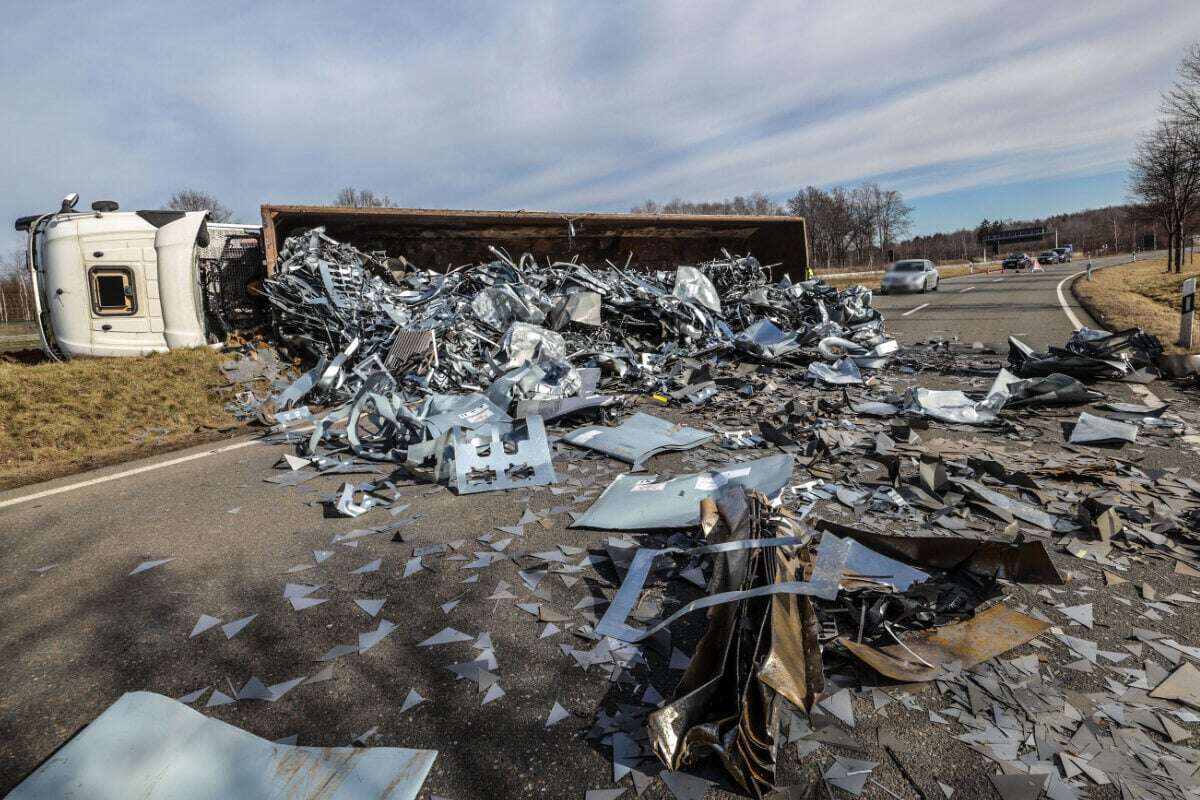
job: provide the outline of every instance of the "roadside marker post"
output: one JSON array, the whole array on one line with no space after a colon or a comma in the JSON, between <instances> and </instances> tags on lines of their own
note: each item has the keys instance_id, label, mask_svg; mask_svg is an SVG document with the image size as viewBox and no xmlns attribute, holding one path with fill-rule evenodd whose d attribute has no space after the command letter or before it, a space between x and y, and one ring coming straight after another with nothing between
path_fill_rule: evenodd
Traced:
<instances>
[{"instance_id":1,"label":"roadside marker post","mask_svg":"<svg viewBox=\"0 0 1200 800\"><path fill-rule=\"evenodd\" d=\"M1192 344L1192 336L1196 286L1196 278L1190 278L1183 282L1182 288L1181 317L1179 345L1190 351Z\"/></svg>"},{"instance_id":2,"label":"roadside marker post","mask_svg":"<svg viewBox=\"0 0 1200 800\"><path fill-rule=\"evenodd\" d=\"M1085 279L1089 282L1093 281L1092 280L1092 271L1093 265L1091 260L1089 259L1086 265L1087 274Z\"/></svg>"}]
</instances>

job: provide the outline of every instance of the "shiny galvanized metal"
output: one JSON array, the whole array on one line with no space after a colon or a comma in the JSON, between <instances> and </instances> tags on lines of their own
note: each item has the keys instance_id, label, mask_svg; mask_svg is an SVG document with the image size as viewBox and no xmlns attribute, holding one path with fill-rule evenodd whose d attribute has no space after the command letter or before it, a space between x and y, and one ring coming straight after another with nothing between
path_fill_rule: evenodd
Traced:
<instances>
[{"instance_id":1,"label":"shiny galvanized metal","mask_svg":"<svg viewBox=\"0 0 1200 800\"><path fill-rule=\"evenodd\" d=\"M308 800L411 800L416 797L437 755L436 751L400 748L302 747L274 743L199 713L178 701L148 692L128 692L46 761L8 795L8 800L40 800L74 797L94 800Z\"/></svg>"},{"instance_id":2,"label":"shiny galvanized metal","mask_svg":"<svg viewBox=\"0 0 1200 800\"><path fill-rule=\"evenodd\" d=\"M489 246L500 247L513 254L531 253L540 261L578 256L583 263L602 264L607 260L623 265L630 254L639 268L675 270L678 265L706 261L722 251L753 254L762 264L778 264L774 277L790 276L794 281L808 278L808 240L805 219L791 216L624 214L329 207L285 205L261 206L267 273L273 275L278 265L278 253L284 239L303 230L323 226L329 236L368 252L382 251L419 268L440 270L493 260Z\"/></svg>"}]
</instances>

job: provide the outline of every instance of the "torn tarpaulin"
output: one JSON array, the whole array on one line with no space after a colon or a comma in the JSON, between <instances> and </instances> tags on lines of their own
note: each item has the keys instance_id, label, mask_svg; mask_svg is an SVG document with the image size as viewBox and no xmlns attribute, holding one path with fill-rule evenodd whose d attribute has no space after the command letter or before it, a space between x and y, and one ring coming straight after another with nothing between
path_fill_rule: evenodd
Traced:
<instances>
[{"instance_id":1,"label":"torn tarpaulin","mask_svg":"<svg viewBox=\"0 0 1200 800\"><path fill-rule=\"evenodd\" d=\"M791 479L793 461L791 455L783 454L752 461L732 464L719 469L679 476L661 481L654 475L627 474L618 476L591 506L572 526L614 530L633 530L692 526L699 522L699 502L727 484L736 484L774 497Z\"/></svg>"}]
</instances>

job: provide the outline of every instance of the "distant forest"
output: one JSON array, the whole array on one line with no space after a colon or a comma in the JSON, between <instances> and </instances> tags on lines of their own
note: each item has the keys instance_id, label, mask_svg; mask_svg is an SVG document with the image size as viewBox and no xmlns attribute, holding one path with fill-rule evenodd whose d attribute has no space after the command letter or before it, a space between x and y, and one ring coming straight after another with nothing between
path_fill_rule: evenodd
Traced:
<instances>
[{"instance_id":1,"label":"distant forest","mask_svg":"<svg viewBox=\"0 0 1200 800\"><path fill-rule=\"evenodd\" d=\"M1166 242L1165 229L1146 211L1137 205L1118 205L1059 214L1039 219L984 219L974 228L910 237L912 209L906 205L900 192L869 183L861 186L824 189L809 186L781 205L760 192L719 201L690 201L675 199L666 203L647 201L631 209L634 213L795 215L804 217L808 224L812 265L818 269L877 266L893 258L923 257L942 262L985 259L984 235L1005 229L1044 226L1049 233L1043 241L1001 245L1001 254L1009 249L1038 250L1055 246L1055 230L1059 245L1072 244L1077 252L1127 252L1149 239L1162 245Z\"/></svg>"}]
</instances>

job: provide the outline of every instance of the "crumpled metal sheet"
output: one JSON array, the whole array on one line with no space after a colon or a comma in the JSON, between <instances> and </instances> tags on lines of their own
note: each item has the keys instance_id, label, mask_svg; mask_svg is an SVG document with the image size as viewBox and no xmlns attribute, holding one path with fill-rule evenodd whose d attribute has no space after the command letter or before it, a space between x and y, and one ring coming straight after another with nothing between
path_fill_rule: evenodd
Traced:
<instances>
[{"instance_id":1,"label":"crumpled metal sheet","mask_svg":"<svg viewBox=\"0 0 1200 800\"><path fill-rule=\"evenodd\" d=\"M1007 399L1006 395L988 395L983 401L975 401L959 390L933 390L917 387L906 390L904 401L904 410L909 413L932 418L951 423L979 425L995 424L999 419L999 412Z\"/></svg>"},{"instance_id":2,"label":"crumpled metal sheet","mask_svg":"<svg viewBox=\"0 0 1200 800\"><path fill-rule=\"evenodd\" d=\"M738 349L764 358L777 359L799 350L800 346L796 332L785 333L769 319L764 318L753 323L735 336L733 342Z\"/></svg>"},{"instance_id":3,"label":"crumpled metal sheet","mask_svg":"<svg viewBox=\"0 0 1200 800\"><path fill-rule=\"evenodd\" d=\"M673 289L673 295L681 300L695 302L718 314L722 311L719 295L711 282L698 268L690 266L678 266L676 273Z\"/></svg>"},{"instance_id":4,"label":"crumpled metal sheet","mask_svg":"<svg viewBox=\"0 0 1200 800\"><path fill-rule=\"evenodd\" d=\"M668 768L677 770L711 755L717 756L734 781L757 798L773 789L778 736L785 709L784 698L807 711L824 685L815 612L808 597L784 594L767 601L745 599L715 607L710 614L709 625L670 701L650 715L648 726L653 750ZM792 581L804 571L799 554L793 546L719 554L709 589L714 594L749 590ZM773 534L767 498L735 488L717 498L724 530L715 531L716 538L734 541L753 540Z\"/></svg>"},{"instance_id":5,"label":"crumpled metal sheet","mask_svg":"<svg viewBox=\"0 0 1200 800\"><path fill-rule=\"evenodd\" d=\"M1074 444L1125 443L1135 443L1137 439L1138 425L1096 416L1082 411L1071 433L1068 442Z\"/></svg>"},{"instance_id":6,"label":"crumpled metal sheet","mask_svg":"<svg viewBox=\"0 0 1200 800\"><path fill-rule=\"evenodd\" d=\"M734 484L774 497L791 479L793 461L790 455L782 454L752 461L732 464L720 469L679 476L658 482L655 475L627 474L618 476L572 526L614 530L638 530L694 526L699 522L699 505L701 500L714 495L723 485Z\"/></svg>"},{"instance_id":7,"label":"crumpled metal sheet","mask_svg":"<svg viewBox=\"0 0 1200 800\"><path fill-rule=\"evenodd\" d=\"M1128 360L1117 358L1101 358L1052 346L1046 353L1038 353L1016 337L1010 336L1008 362L1013 373L1022 378L1045 377L1055 373L1068 375L1084 381L1091 381L1110 378L1119 378L1133 371Z\"/></svg>"},{"instance_id":8,"label":"crumpled metal sheet","mask_svg":"<svg viewBox=\"0 0 1200 800\"><path fill-rule=\"evenodd\" d=\"M660 453L693 449L712 439L714 434L679 424L645 413L637 412L615 427L601 426L586 426L567 433L561 439L566 443L600 452L630 464L636 468L649 458Z\"/></svg>"},{"instance_id":9,"label":"crumpled metal sheet","mask_svg":"<svg viewBox=\"0 0 1200 800\"><path fill-rule=\"evenodd\" d=\"M274 743L198 712L179 702L153 693L140 691L125 693L6 796L12 800L43 800L47 798L85 797L91 800L210 800L214 798L314 800L415 800L436 758L436 751L386 747L304 747Z\"/></svg>"},{"instance_id":10,"label":"crumpled metal sheet","mask_svg":"<svg viewBox=\"0 0 1200 800\"><path fill-rule=\"evenodd\" d=\"M968 668L1013 649L1037 637L1052 625L999 604L977 614L968 620L923 631L904 637L903 643L880 648L854 642L844 637L838 640L849 652L880 673L895 680L908 682L933 680L942 674L946 667L957 662L964 668ZM913 657L914 652L924 663Z\"/></svg>"},{"instance_id":11,"label":"crumpled metal sheet","mask_svg":"<svg viewBox=\"0 0 1200 800\"><path fill-rule=\"evenodd\" d=\"M1020 583L1062 585L1064 581L1041 541L1031 541L1015 544L1000 540L981 540L926 536L894 536L857 529L819 518L815 524L816 529L835 533L840 537L852 539L880 554L929 569L937 569L947 571L966 570L985 577L996 577Z\"/></svg>"},{"instance_id":12,"label":"crumpled metal sheet","mask_svg":"<svg viewBox=\"0 0 1200 800\"><path fill-rule=\"evenodd\" d=\"M1084 384L1075 378L1059 373L1053 373L1047 376L1022 380L1014 380L1006 385L1009 397L1005 404L1005 408L1036 404L1040 405L1092 403L1103 398L1101 393L1088 389Z\"/></svg>"},{"instance_id":13,"label":"crumpled metal sheet","mask_svg":"<svg viewBox=\"0 0 1200 800\"><path fill-rule=\"evenodd\" d=\"M810 378L830 385L847 385L863 383L863 379L857 363L851 357L843 357L831 365L815 361L809 364L806 375Z\"/></svg>"}]
</instances>

